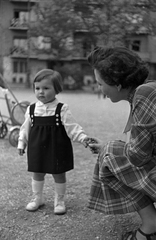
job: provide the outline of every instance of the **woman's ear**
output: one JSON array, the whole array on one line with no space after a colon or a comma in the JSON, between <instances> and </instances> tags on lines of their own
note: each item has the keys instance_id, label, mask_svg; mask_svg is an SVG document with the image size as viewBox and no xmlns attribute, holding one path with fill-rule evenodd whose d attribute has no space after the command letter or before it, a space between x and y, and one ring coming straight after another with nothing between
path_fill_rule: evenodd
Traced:
<instances>
[{"instance_id":1,"label":"woman's ear","mask_svg":"<svg viewBox=\"0 0 156 240\"><path fill-rule=\"evenodd\" d=\"M120 85L116 86L118 91L118 93L121 89L123 87L119 84Z\"/></svg>"}]
</instances>

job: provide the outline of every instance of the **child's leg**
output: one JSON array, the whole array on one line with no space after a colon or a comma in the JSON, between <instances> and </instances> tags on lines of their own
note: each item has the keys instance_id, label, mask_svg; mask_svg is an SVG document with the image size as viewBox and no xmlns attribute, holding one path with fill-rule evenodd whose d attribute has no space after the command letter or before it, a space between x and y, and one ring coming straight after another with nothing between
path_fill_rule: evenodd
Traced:
<instances>
[{"instance_id":1,"label":"child's leg","mask_svg":"<svg viewBox=\"0 0 156 240\"><path fill-rule=\"evenodd\" d=\"M45 174L43 173L33 173L32 182L32 188L33 196L30 202L30 203L27 204L26 209L26 210L31 211L36 211L40 206L44 205L44 202L42 194L43 190L44 182L44 178Z\"/></svg>"},{"instance_id":2,"label":"child's leg","mask_svg":"<svg viewBox=\"0 0 156 240\"><path fill-rule=\"evenodd\" d=\"M53 174L54 179L55 183L55 191L54 208L54 213L59 215L67 213L66 212L65 201L66 185L66 174L64 173L60 174Z\"/></svg>"}]
</instances>

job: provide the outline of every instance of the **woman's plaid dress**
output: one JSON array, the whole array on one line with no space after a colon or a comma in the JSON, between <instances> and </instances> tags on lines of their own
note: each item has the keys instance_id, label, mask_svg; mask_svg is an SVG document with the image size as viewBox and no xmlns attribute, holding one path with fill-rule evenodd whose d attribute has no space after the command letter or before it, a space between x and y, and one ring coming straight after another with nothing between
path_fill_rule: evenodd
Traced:
<instances>
[{"instance_id":1,"label":"woman's plaid dress","mask_svg":"<svg viewBox=\"0 0 156 240\"><path fill-rule=\"evenodd\" d=\"M89 208L103 212L107 214L123 214L141 210L151 203L156 201L156 81L150 81L140 86L131 94L130 99L132 119L130 139L127 143L119 140L108 142L104 147L98 157L94 172L89 201Z\"/></svg>"}]
</instances>

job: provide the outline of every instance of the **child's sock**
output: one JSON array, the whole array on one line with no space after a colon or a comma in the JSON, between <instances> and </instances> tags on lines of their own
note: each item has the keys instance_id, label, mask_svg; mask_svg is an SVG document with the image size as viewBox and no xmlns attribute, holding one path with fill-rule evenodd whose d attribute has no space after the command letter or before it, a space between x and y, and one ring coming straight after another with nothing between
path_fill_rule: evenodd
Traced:
<instances>
[{"instance_id":1,"label":"child's sock","mask_svg":"<svg viewBox=\"0 0 156 240\"><path fill-rule=\"evenodd\" d=\"M32 178L32 188L33 196L31 201L29 201L31 202L27 204L26 209L26 210L31 211L36 211L40 206L44 205L44 202L42 194L43 191L44 181L37 181Z\"/></svg>"},{"instance_id":2,"label":"child's sock","mask_svg":"<svg viewBox=\"0 0 156 240\"><path fill-rule=\"evenodd\" d=\"M65 200L66 186L66 182L64 183L55 183L55 192L54 207L54 213L58 215L64 214L66 213Z\"/></svg>"}]
</instances>

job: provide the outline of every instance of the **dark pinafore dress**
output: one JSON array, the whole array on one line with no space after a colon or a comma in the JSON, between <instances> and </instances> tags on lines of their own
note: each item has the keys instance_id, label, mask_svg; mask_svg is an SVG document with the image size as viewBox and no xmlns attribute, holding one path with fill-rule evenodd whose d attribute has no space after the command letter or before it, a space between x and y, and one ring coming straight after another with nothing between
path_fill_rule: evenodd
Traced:
<instances>
[{"instance_id":1,"label":"dark pinafore dress","mask_svg":"<svg viewBox=\"0 0 156 240\"><path fill-rule=\"evenodd\" d=\"M74 168L73 157L73 150L70 138L68 137L66 132L64 126L62 125L60 112L63 105L62 103L58 103L54 116L47 116L43 117L39 116L34 116L35 104L30 105L30 115L32 123L29 136L27 153L28 157L28 171L41 173L58 174L63 173L70 170Z\"/></svg>"}]
</instances>

